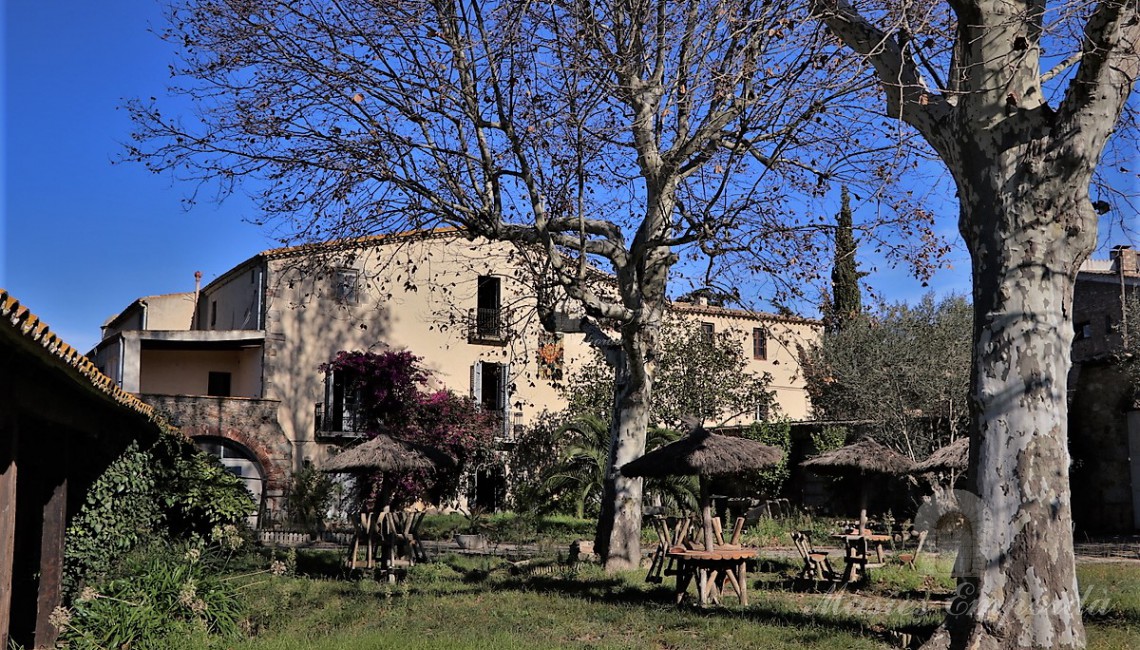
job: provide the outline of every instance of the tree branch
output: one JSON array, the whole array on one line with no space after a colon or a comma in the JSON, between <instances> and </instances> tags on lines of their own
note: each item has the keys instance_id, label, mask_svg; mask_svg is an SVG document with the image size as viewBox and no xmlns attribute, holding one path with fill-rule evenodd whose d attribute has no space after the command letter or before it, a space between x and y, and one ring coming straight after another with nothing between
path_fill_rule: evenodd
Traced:
<instances>
[{"instance_id":1,"label":"tree branch","mask_svg":"<svg viewBox=\"0 0 1140 650\"><path fill-rule=\"evenodd\" d=\"M942 94L929 92L918 73L916 64L890 36L867 20L847 0L813 0L813 12L850 48L864 57L873 67L887 98L887 114L900 118L923 134L931 144L938 148L949 146L943 125L953 109Z\"/></svg>"}]
</instances>

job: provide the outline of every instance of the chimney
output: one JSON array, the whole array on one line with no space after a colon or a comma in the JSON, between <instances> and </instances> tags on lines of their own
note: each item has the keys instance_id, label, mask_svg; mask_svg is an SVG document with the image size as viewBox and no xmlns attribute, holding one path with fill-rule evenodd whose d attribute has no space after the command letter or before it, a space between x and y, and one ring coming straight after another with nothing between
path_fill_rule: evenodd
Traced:
<instances>
[{"instance_id":1,"label":"chimney","mask_svg":"<svg viewBox=\"0 0 1140 650\"><path fill-rule=\"evenodd\" d=\"M191 330L195 329L197 322L198 305L202 275L202 271L195 271L194 275L195 281L195 285L193 303L193 308L190 326Z\"/></svg>"},{"instance_id":2,"label":"chimney","mask_svg":"<svg viewBox=\"0 0 1140 650\"><path fill-rule=\"evenodd\" d=\"M1140 274L1140 262L1136 251L1129 245L1119 245L1112 248L1110 256L1114 263L1114 271L1123 275L1136 275Z\"/></svg>"}]
</instances>

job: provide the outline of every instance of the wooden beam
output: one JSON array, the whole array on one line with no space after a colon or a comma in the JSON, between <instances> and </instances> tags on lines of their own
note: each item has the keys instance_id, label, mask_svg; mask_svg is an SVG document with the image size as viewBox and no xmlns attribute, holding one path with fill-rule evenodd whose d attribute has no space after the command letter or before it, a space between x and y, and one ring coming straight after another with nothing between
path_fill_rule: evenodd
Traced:
<instances>
[{"instance_id":1,"label":"wooden beam","mask_svg":"<svg viewBox=\"0 0 1140 650\"><path fill-rule=\"evenodd\" d=\"M17 463L18 431L15 417L0 417L0 648L7 648L9 643L14 567L17 487Z\"/></svg>"},{"instance_id":2,"label":"wooden beam","mask_svg":"<svg viewBox=\"0 0 1140 650\"><path fill-rule=\"evenodd\" d=\"M44 467L42 483L43 494L47 497L43 509L43 527L41 541L40 566L34 648L38 650L55 647L59 631L50 621L52 611L62 603L62 572L64 560L64 544L67 519L68 435L61 435L56 458Z\"/></svg>"}]
</instances>

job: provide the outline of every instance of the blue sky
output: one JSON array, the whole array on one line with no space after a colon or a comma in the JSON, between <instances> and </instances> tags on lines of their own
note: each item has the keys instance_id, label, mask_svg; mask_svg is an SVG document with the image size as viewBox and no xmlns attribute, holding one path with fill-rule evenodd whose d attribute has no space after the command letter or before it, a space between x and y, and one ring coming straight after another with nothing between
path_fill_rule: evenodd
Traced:
<instances>
[{"instance_id":1,"label":"blue sky","mask_svg":"<svg viewBox=\"0 0 1140 650\"><path fill-rule=\"evenodd\" d=\"M124 110L118 109L127 97L159 95L166 88L171 51L149 29L162 23L160 4L154 0L112 0L104 3L54 0L19 0L4 4L4 162L2 258L0 283L74 346L86 352L97 341L101 322L139 296L193 290L193 272L202 270L206 282L272 243L261 230L241 220L252 215L252 206L236 198L220 206L204 202L187 213L179 202L192 188L173 185L168 177L153 175L137 164L113 164L132 128Z\"/></svg>"},{"instance_id":2,"label":"blue sky","mask_svg":"<svg viewBox=\"0 0 1140 650\"><path fill-rule=\"evenodd\" d=\"M193 290L193 273L202 270L205 283L257 252L275 246L266 232L242 220L256 215L253 206L238 196L221 205L203 202L186 212L179 201L193 190L131 163L113 164L132 129L125 111L118 108L130 97L163 96L173 52L149 30L162 27L161 4L155 0L114 0L96 3L55 0L16 0L4 4L3 54L4 94L2 229L0 233L0 284L33 310L67 341L84 351L96 344L101 323L139 296ZM925 290L903 270L882 269L867 280L892 300L916 300ZM954 268L937 273L930 288L941 294L968 290L968 261L957 237L950 261ZM954 233L952 220L947 220L944 233Z\"/></svg>"}]
</instances>

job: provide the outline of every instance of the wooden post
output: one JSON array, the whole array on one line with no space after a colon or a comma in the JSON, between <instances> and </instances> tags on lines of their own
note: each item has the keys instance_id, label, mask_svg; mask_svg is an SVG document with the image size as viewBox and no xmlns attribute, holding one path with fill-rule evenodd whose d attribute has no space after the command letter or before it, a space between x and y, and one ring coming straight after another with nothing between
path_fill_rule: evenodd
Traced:
<instances>
[{"instance_id":1,"label":"wooden post","mask_svg":"<svg viewBox=\"0 0 1140 650\"><path fill-rule=\"evenodd\" d=\"M742 606L748 606L747 575L746 560L742 559L736 568L737 576L736 580L740 597L740 602Z\"/></svg>"},{"instance_id":2,"label":"wooden post","mask_svg":"<svg viewBox=\"0 0 1140 650\"><path fill-rule=\"evenodd\" d=\"M705 550L710 551L714 550L713 529L711 511L711 502L708 483L704 476L699 476L699 483L705 545Z\"/></svg>"},{"instance_id":3,"label":"wooden post","mask_svg":"<svg viewBox=\"0 0 1140 650\"><path fill-rule=\"evenodd\" d=\"M41 481L42 491L46 498L43 508L43 522L40 557L40 573L38 590L34 648L54 648L60 631L50 622L51 612L62 604L62 572L64 560L64 544L67 521L66 517L68 473L68 436L61 431L57 458L52 462L45 463L42 468L43 474Z\"/></svg>"},{"instance_id":4,"label":"wooden post","mask_svg":"<svg viewBox=\"0 0 1140 650\"><path fill-rule=\"evenodd\" d=\"M868 487L867 478L862 471L860 473L860 514L858 535L863 535L867 533L867 514L868 492Z\"/></svg>"},{"instance_id":5,"label":"wooden post","mask_svg":"<svg viewBox=\"0 0 1140 650\"><path fill-rule=\"evenodd\" d=\"M0 419L0 648L8 648L11 622L12 591L13 587L17 488L17 468L18 432L14 418Z\"/></svg>"}]
</instances>

